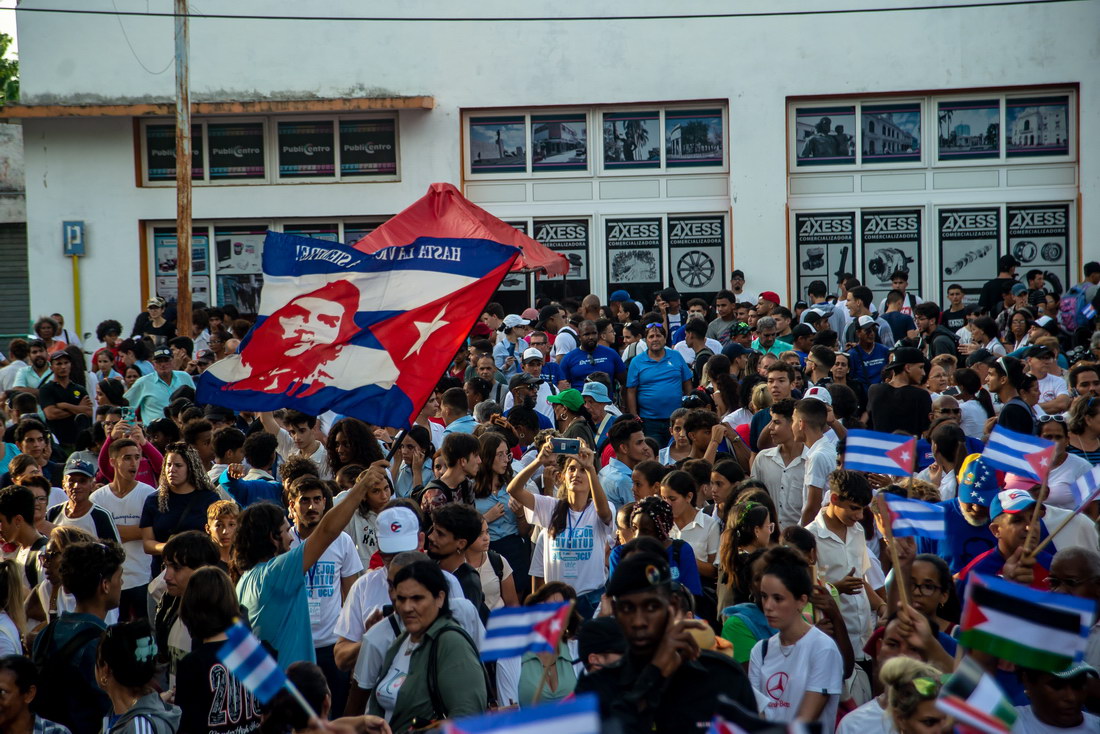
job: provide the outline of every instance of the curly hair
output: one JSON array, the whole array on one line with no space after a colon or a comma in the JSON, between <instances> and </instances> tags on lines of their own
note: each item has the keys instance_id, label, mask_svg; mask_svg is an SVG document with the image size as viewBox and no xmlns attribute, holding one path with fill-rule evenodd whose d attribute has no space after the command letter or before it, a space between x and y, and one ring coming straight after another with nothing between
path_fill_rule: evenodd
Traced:
<instances>
[{"instance_id":1,"label":"curly hair","mask_svg":"<svg viewBox=\"0 0 1100 734\"><path fill-rule=\"evenodd\" d=\"M279 549L273 537L279 534L286 517L283 510L272 502L262 501L247 507L238 518L238 527L230 553L230 560L235 582L248 570L278 554Z\"/></svg>"},{"instance_id":2,"label":"curly hair","mask_svg":"<svg viewBox=\"0 0 1100 734\"><path fill-rule=\"evenodd\" d=\"M334 474L347 463L355 463L366 466L383 459L382 451L370 425L355 418L345 418L336 422L329 433L326 443L329 464ZM342 433L351 450L351 459L347 462L342 462L336 449L337 443L337 438Z\"/></svg>"},{"instance_id":3,"label":"curly hair","mask_svg":"<svg viewBox=\"0 0 1100 734\"><path fill-rule=\"evenodd\" d=\"M94 542L76 542L65 547L62 553L60 571L63 588L74 596L78 603L92 598L102 581L109 579L120 569L126 557L123 548L116 541L108 539Z\"/></svg>"},{"instance_id":4,"label":"curly hair","mask_svg":"<svg viewBox=\"0 0 1100 734\"><path fill-rule=\"evenodd\" d=\"M642 499L634 503L634 508L631 514L631 519L639 515L645 515L653 521L657 539L662 542L667 541L673 522L672 508L663 497L653 495Z\"/></svg>"},{"instance_id":5,"label":"curly hair","mask_svg":"<svg viewBox=\"0 0 1100 734\"><path fill-rule=\"evenodd\" d=\"M122 334L122 325L117 320L109 319L99 323L96 328L95 334L98 341L105 342L105 338L109 333L113 333L117 336Z\"/></svg>"},{"instance_id":6,"label":"curly hair","mask_svg":"<svg viewBox=\"0 0 1100 734\"><path fill-rule=\"evenodd\" d=\"M183 442L176 442L165 447L164 454L164 461L157 490L158 498L157 502L159 511L164 512L168 511L168 502L171 488L168 482L168 458L170 454L177 454L183 459L188 469L188 480L194 487L195 491L205 491L216 492L215 487L203 469L202 464L195 449Z\"/></svg>"}]
</instances>

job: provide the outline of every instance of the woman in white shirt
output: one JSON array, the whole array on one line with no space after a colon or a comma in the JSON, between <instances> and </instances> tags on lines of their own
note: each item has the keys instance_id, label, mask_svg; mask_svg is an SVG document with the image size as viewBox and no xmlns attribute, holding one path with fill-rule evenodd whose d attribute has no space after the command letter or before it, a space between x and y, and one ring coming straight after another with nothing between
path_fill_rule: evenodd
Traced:
<instances>
[{"instance_id":1,"label":"woman in white shirt","mask_svg":"<svg viewBox=\"0 0 1100 734\"><path fill-rule=\"evenodd\" d=\"M566 456L556 497L532 494L526 487L537 467L553 454L551 441L546 441L540 450L538 459L518 473L508 485L508 492L524 506L535 525L546 530L543 550L543 577L546 582L563 580L577 591L577 610L583 619L590 618L600 602L607 576L604 560L606 547L614 529L614 517L595 469L593 451L582 442L577 456Z\"/></svg>"},{"instance_id":2,"label":"woman in white shirt","mask_svg":"<svg viewBox=\"0 0 1100 734\"><path fill-rule=\"evenodd\" d=\"M661 482L661 495L672 508L674 522L669 534L672 539L682 539L692 547L701 579L714 579L718 573L715 564L719 546L721 531L718 520L695 507L698 490L695 481L687 471L675 470L664 477Z\"/></svg>"},{"instance_id":3,"label":"woman in white shirt","mask_svg":"<svg viewBox=\"0 0 1100 734\"><path fill-rule=\"evenodd\" d=\"M760 641L752 648L749 664L749 679L754 689L764 694L762 715L769 720L783 722L798 720L821 722L823 734L833 734L839 697L843 689L843 660L834 640L804 619L802 612L808 603L813 591L809 567L799 551L780 546L769 550L764 557L764 571L761 580L761 595L764 614L769 626L780 631L775 635Z\"/></svg>"}]
</instances>

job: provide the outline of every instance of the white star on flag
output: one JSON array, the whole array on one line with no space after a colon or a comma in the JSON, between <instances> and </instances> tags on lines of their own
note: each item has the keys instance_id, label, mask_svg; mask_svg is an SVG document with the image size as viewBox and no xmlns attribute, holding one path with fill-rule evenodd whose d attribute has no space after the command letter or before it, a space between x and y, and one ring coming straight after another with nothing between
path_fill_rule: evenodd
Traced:
<instances>
[{"instance_id":1,"label":"white star on flag","mask_svg":"<svg viewBox=\"0 0 1100 734\"><path fill-rule=\"evenodd\" d=\"M405 356L406 359L415 353L418 353L422 347L433 333L450 324L442 319L446 311L446 306L444 306L431 322L426 322L414 321L413 324L419 331L419 337Z\"/></svg>"}]
</instances>

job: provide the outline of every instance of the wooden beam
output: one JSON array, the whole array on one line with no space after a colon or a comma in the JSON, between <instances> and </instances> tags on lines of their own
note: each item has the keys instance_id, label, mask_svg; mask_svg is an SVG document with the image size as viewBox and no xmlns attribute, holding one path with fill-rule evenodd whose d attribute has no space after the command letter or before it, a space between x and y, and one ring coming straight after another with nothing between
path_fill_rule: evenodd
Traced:
<instances>
[{"instance_id":1,"label":"wooden beam","mask_svg":"<svg viewBox=\"0 0 1100 734\"><path fill-rule=\"evenodd\" d=\"M253 114L319 112L330 113L415 109L432 110L436 104L433 96L411 96L407 97L383 97L295 100L271 100L211 102L196 102L191 105L193 115L244 115ZM11 105L0 108L0 120L17 119L83 117L171 116L175 114L174 104L169 102L161 103L76 105L51 104L47 105Z\"/></svg>"}]
</instances>

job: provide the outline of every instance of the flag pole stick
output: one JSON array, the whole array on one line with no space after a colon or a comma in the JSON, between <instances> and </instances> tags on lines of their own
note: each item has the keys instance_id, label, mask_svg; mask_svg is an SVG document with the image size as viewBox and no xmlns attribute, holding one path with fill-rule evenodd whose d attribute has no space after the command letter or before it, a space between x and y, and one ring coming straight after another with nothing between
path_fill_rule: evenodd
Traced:
<instances>
[{"instance_id":1,"label":"flag pole stick","mask_svg":"<svg viewBox=\"0 0 1100 734\"><path fill-rule=\"evenodd\" d=\"M385 458L387 462L391 461L399 448L402 441L404 440L408 433L408 429L401 429L392 440L389 451L387 453Z\"/></svg>"},{"instance_id":2,"label":"flag pole stick","mask_svg":"<svg viewBox=\"0 0 1100 734\"><path fill-rule=\"evenodd\" d=\"M884 532L884 536L891 559L892 566L895 572L895 580L897 585L898 597L903 607L909 607L908 581L903 575L896 545L892 531L892 516L883 495L879 494L876 498Z\"/></svg>"},{"instance_id":3,"label":"flag pole stick","mask_svg":"<svg viewBox=\"0 0 1100 734\"><path fill-rule=\"evenodd\" d=\"M308 716L311 722L316 721L316 725L323 728L323 723L319 716L313 708L297 688L292 681L287 678L285 684L287 689L303 709Z\"/></svg>"},{"instance_id":4,"label":"flag pole stick","mask_svg":"<svg viewBox=\"0 0 1100 734\"><path fill-rule=\"evenodd\" d=\"M1053 540L1056 535L1067 526L1070 521L1079 513L1073 512L1066 517L1059 525L1028 554L1028 558L1035 558L1042 549Z\"/></svg>"},{"instance_id":5,"label":"flag pole stick","mask_svg":"<svg viewBox=\"0 0 1100 734\"><path fill-rule=\"evenodd\" d=\"M543 672L539 680L534 696L532 705L537 705L540 701L543 689L547 683L549 673L552 667L556 667L556 663L558 651L555 647L553 652L554 658L552 665L548 667L544 665ZM570 618L575 605L575 600L570 600L568 611L566 615L566 619ZM559 646L561 637L559 634L558 644Z\"/></svg>"},{"instance_id":6,"label":"flag pole stick","mask_svg":"<svg viewBox=\"0 0 1100 734\"><path fill-rule=\"evenodd\" d=\"M1025 556L1034 558L1040 546L1037 545L1041 529L1040 519L1043 505L1048 495L1049 489L1047 483L1047 477L1045 474L1042 480L1029 523L1028 532L1024 545L1025 549L1032 548L1032 550L1026 552Z\"/></svg>"}]
</instances>

